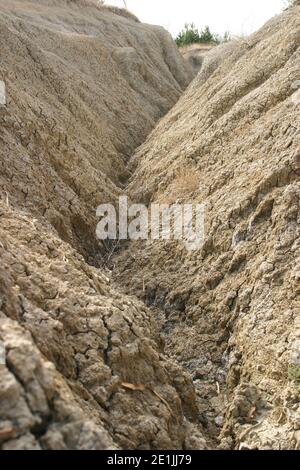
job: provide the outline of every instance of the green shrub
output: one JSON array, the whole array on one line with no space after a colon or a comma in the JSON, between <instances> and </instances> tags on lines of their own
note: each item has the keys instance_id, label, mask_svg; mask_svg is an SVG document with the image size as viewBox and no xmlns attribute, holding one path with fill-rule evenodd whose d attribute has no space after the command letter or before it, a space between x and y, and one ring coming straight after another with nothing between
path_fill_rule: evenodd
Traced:
<instances>
[{"instance_id":1,"label":"green shrub","mask_svg":"<svg viewBox=\"0 0 300 470\"><path fill-rule=\"evenodd\" d=\"M197 29L193 23L189 24L185 24L184 28L178 35L175 40L178 46L181 46L189 44L196 43L200 42L200 37L198 29Z\"/></svg>"},{"instance_id":2,"label":"green shrub","mask_svg":"<svg viewBox=\"0 0 300 470\"><path fill-rule=\"evenodd\" d=\"M216 42L217 40L216 36L211 33L209 26L205 26L205 28L201 31L200 36L200 41L204 43L207 43Z\"/></svg>"},{"instance_id":3,"label":"green shrub","mask_svg":"<svg viewBox=\"0 0 300 470\"><path fill-rule=\"evenodd\" d=\"M228 42L231 38L230 33L226 32L223 37L223 38L216 34L213 34L210 29L209 26L205 26L203 30L199 31L197 27L196 27L194 23L187 23L182 31L178 35L175 40L177 45L180 47L186 45L195 43L212 44L218 44L222 42Z\"/></svg>"}]
</instances>

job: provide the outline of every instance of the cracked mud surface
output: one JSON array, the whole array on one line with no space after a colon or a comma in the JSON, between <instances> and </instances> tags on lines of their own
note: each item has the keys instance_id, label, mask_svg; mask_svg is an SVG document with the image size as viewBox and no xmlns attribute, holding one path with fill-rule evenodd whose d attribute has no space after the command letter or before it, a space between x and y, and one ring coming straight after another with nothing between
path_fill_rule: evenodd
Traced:
<instances>
[{"instance_id":1,"label":"cracked mud surface","mask_svg":"<svg viewBox=\"0 0 300 470\"><path fill-rule=\"evenodd\" d=\"M88 266L77 252L44 230L38 221L33 227L27 215L1 207L1 220L6 229L1 229L1 338L6 345L7 367L1 366L1 415L4 419L2 429L15 429L16 438L3 444L4 449L33 445L44 449L67 448L144 448L206 446L196 425L197 412L194 389L190 377L163 355L160 338L153 318L143 304L134 298L121 295L111 287L108 279L98 269ZM141 383L147 388L142 392L125 390L122 383ZM154 392L170 403L170 409L157 396ZM188 403L188 416L183 411L184 403Z\"/></svg>"},{"instance_id":2,"label":"cracked mud surface","mask_svg":"<svg viewBox=\"0 0 300 470\"><path fill-rule=\"evenodd\" d=\"M95 237L95 209L102 202L115 201L127 177L126 163L133 150L143 141L158 119L175 103L191 76L170 37L162 28L144 25L103 8L95 8L91 2L27 2L1 2L0 34L5 38L2 50L0 70L7 89L7 106L0 109L1 132L0 139L1 170L0 247L1 257L0 310L0 337L6 348L6 366L0 366L0 445L4 449L206 448L197 417L196 397L190 376L163 354L163 342L152 314L143 303L112 288L105 272L86 263L101 265L105 247L98 244ZM126 384L143 384L144 390L130 390Z\"/></svg>"},{"instance_id":3,"label":"cracked mud surface","mask_svg":"<svg viewBox=\"0 0 300 470\"><path fill-rule=\"evenodd\" d=\"M7 83L8 105L0 108L0 339L6 347L6 365L0 365L0 449L195 449L218 448L300 449L300 390L290 371L300 363L299 247L300 187L299 106L293 84L299 77L300 6L287 10L245 41L234 42L209 51L199 74L177 102L193 75L163 29L144 25L120 12L95 7L92 1L77 0L71 3L47 0L24 2L0 0L0 34L5 38L0 59L0 79ZM206 241L202 250L189 253L177 242L155 244L136 242L124 245L109 261L112 272L103 267L107 248L95 241L95 209L101 202L114 202L127 184L132 201L206 202ZM187 169L194 176L193 183L182 181ZM157 121L170 110L150 134Z\"/></svg>"},{"instance_id":4,"label":"cracked mud surface","mask_svg":"<svg viewBox=\"0 0 300 470\"><path fill-rule=\"evenodd\" d=\"M134 201L180 203L192 201L205 204L205 242L201 251L189 253L177 243L133 243L114 260L116 281L127 292L134 293L156 311L163 311L166 352L191 373L196 391L200 419L206 434L215 437L220 448L299 449L299 385L289 378L289 369L299 363L299 219L300 174L299 157L299 93L293 85L299 79L300 9L296 7L269 21L260 31L246 40L233 42L219 47L208 53L200 72L183 96L134 155L130 165L134 173L128 188Z\"/></svg>"}]
</instances>

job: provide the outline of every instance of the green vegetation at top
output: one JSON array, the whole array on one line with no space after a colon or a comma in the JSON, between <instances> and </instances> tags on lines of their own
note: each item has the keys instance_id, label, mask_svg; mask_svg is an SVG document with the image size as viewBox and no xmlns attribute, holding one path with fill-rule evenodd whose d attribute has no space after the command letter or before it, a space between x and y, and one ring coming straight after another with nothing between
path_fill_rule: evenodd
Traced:
<instances>
[{"instance_id":1,"label":"green vegetation at top","mask_svg":"<svg viewBox=\"0 0 300 470\"><path fill-rule=\"evenodd\" d=\"M223 37L217 34L211 33L209 26L205 26L203 30L199 31L196 27L194 23L187 23L182 31L178 35L175 40L177 45L180 47L186 45L195 43L212 44L219 44L222 42L228 42L231 38L230 33L226 32Z\"/></svg>"}]
</instances>

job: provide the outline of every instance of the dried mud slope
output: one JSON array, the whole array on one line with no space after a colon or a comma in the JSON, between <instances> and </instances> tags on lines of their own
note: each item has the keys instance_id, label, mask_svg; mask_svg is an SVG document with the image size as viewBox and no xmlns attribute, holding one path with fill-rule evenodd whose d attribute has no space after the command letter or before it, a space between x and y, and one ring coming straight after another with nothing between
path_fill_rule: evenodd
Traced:
<instances>
[{"instance_id":1,"label":"dried mud slope","mask_svg":"<svg viewBox=\"0 0 300 470\"><path fill-rule=\"evenodd\" d=\"M101 202L114 200L122 183L127 177L126 162L136 147L144 141L156 122L176 101L190 80L191 76L169 34L159 27L144 25L133 18L121 16L105 8L96 6L97 1L10 1L0 0L0 32L1 38L0 77L6 84L8 105L1 112L0 182L2 195L7 195L11 204L20 208L25 207L38 217L42 216L56 229L60 237L74 246L84 255L94 260L99 250L94 241L95 209Z\"/></svg>"},{"instance_id":2,"label":"dried mud slope","mask_svg":"<svg viewBox=\"0 0 300 470\"><path fill-rule=\"evenodd\" d=\"M189 375L162 354L163 345L153 317L146 307L133 297L122 295L112 288L106 276L95 268L89 266L77 252L52 234L40 223L21 211L9 209L5 204L1 204L0 251L1 260L0 279L0 338L6 349L6 366L0 364L0 441L3 449L76 449L135 448L139 449L172 448L206 448L198 423L195 391ZM136 391L132 385L139 385Z\"/></svg>"},{"instance_id":3,"label":"dried mud slope","mask_svg":"<svg viewBox=\"0 0 300 470\"><path fill-rule=\"evenodd\" d=\"M131 165L134 174L129 186L133 201L196 202L205 203L206 242L200 251L188 252L179 242L133 243L115 260L116 279L126 292L137 295L152 308L162 322L167 344L167 351L192 374L197 393L200 418L205 430L221 448L300 449L300 443L300 262L300 201L299 81L300 77L300 6L296 6L269 21L262 29L247 39L221 46L208 53L200 73L183 96L134 155Z\"/></svg>"},{"instance_id":4,"label":"dried mud slope","mask_svg":"<svg viewBox=\"0 0 300 470\"><path fill-rule=\"evenodd\" d=\"M206 448L198 420L195 391L189 375L163 354L163 342L151 312L135 298L121 294L111 287L109 280L101 270L91 267L80 253L94 260L100 248L94 245L95 209L99 203L114 200L126 175L125 164L130 154L149 132L158 118L172 106L189 80L189 73L168 34L160 28L143 25L124 13L96 7L94 1L4 1L0 0L0 79L6 82L7 106L0 106L0 341L5 347L5 365L0 365L0 449L88 449L127 448L145 449L166 448Z\"/></svg>"}]
</instances>

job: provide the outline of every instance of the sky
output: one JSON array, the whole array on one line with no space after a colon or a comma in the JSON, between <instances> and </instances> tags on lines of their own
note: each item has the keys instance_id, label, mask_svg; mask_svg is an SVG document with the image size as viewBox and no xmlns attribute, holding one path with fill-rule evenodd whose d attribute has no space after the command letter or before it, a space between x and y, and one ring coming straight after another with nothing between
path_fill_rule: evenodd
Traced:
<instances>
[{"instance_id":1,"label":"sky","mask_svg":"<svg viewBox=\"0 0 300 470\"><path fill-rule=\"evenodd\" d=\"M276 14L281 12L285 4L285 0L127 0L128 9L132 11L143 22L164 26L174 36L183 29L184 24L193 22L200 29L206 25L210 26L212 32L222 34L226 31L230 31L234 35L247 35L253 32L259 28L269 19ZM105 0L107 4L123 7L125 3L121 0Z\"/></svg>"}]
</instances>

